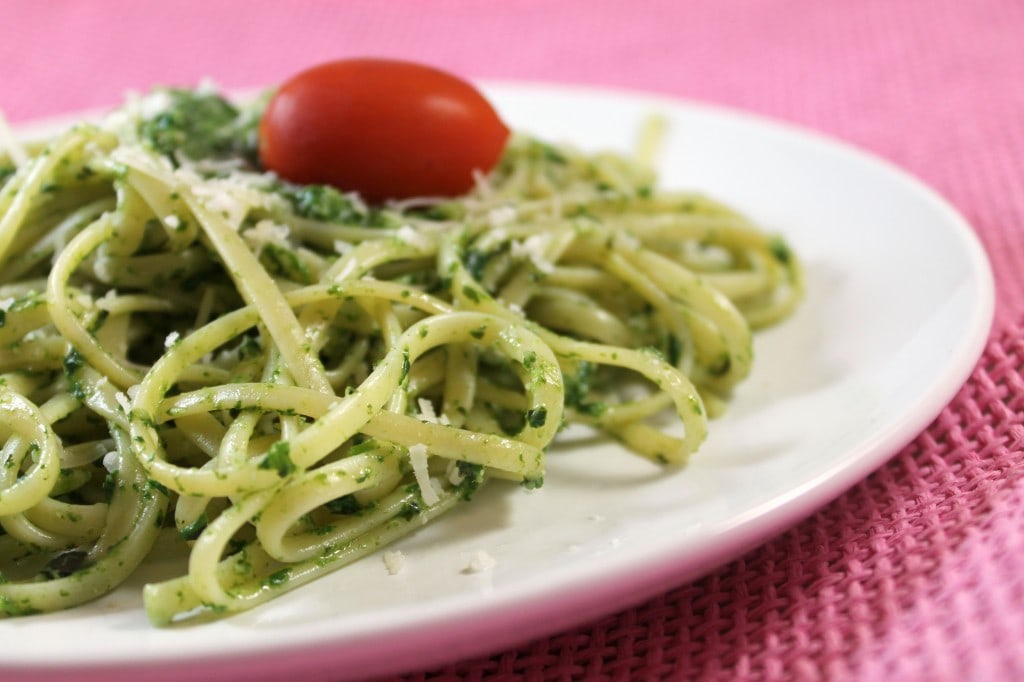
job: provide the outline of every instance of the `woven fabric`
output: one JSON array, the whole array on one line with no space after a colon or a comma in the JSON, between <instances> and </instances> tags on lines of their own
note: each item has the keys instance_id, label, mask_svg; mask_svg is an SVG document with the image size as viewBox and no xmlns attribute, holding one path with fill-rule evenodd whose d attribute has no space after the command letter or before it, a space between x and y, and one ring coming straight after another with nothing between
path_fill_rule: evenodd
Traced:
<instances>
[{"instance_id":1,"label":"woven fabric","mask_svg":"<svg viewBox=\"0 0 1024 682\"><path fill-rule=\"evenodd\" d=\"M952 201L974 226L991 256L998 292L995 326L984 356L965 387L927 430L877 472L795 528L707 576L626 611L502 652L396 678L402 680L735 679L1024 680L1024 389L1024 10L1020 0L765 0L616 2L612 0L397 1L315 2L44 2L0 0L0 107L14 121L116 102L125 88L143 89L156 82L191 83L208 74L228 87L273 82L313 62L353 54L377 54L423 60L470 76L595 83L651 90L735 106L823 131L873 151L912 171Z\"/></svg>"}]
</instances>

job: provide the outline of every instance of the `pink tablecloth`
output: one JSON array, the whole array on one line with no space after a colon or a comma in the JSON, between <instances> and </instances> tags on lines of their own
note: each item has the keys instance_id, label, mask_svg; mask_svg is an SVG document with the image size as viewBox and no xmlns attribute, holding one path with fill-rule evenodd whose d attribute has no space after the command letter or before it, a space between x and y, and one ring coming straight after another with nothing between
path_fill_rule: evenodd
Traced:
<instances>
[{"instance_id":1,"label":"pink tablecloth","mask_svg":"<svg viewBox=\"0 0 1024 682\"><path fill-rule=\"evenodd\" d=\"M230 88L274 82L312 63L345 55L376 54L424 60L469 76L594 83L646 89L736 106L824 131L887 157L924 179L951 200L972 222L992 258L998 289L996 322L984 356L967 385L926 431L876 473L802 524L714 573L633 608L504 652L409 675L406 679L676 679L1024 679L1024 277L1024 4L1016 0L766 0L618 2L605 0L471 2L453 0L272 3L268 2L0 1L0 107L14 121L116 102L126 88L144 89L155 83L193 83L205 75Z\"/></svg>"}]
</instances>

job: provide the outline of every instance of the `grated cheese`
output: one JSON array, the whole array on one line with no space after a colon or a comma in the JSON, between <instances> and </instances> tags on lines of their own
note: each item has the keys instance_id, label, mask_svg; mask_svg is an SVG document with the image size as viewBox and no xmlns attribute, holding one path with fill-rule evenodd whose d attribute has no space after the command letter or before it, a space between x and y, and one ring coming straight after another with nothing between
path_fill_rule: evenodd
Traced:
<instances>
[{"instance_id":1,"label":"grated cheese","mask_svg":"<svg viewBox=\"0 0 1024 682\"><path fill-rule=\"evenodd\" d=\"M492 228L498 229L509 225L517 219L518 215L516 209L511 206L500 206L489 211L487 218Z\"/></svg>"},{"instance_id":2,"label":"grated cheese","mask_svg":"<svg viewBox=\"0 0 1024 682\"><path fill-rule=\"evenodd\" d=\"M459 468L455 460L450 460L446 472L447 480L454 486L458 485L465 479Z\"/></svg>"},{"instance_id":3,"label":"grated cheese","mask_svg":"<svg viewBox=\"0 0 1024 682\"><path fill-rule=\"evenodd\" d=\"M433 404L429 399L423 398L418 399L419 416L420 420L427 423L435 424L439 423Z\"/></svg>"},{"instance_id":4,"label":"grated cheese","mask_svg":"<svg viewBox=\"0 0 1024 682\"><path fill-rule=\"evenodd\" d=\"M474 185L477 191L482 197L487 198L493 196L494 192L487 175L478 169L473 169L473 175Z\"/></svg>"},{"instance_id":5,"label":"grated cheese","mask_svg":"<svg viewBox=\"0 0 1024 682\"><path fill-rule=\"evenodd\" d=\"M405 556L400 550L390 550L384 552L382 558L389 575L396 575L404 568L405 562Z\"/></svg>"},{"instance_id":6,"label":"grated cheese","mask_svg":"<svg viewBox=\"0 0 1024 682\"><path fill-rule=\"evenodd\" d=\"M95 275L101 282L108 283L116 281L118 268L116 268L112 258L101 253L96 256L93 265L93 271Z\"/></svg>"},{"instance_id":7,"label":"grated cheese","mask_svg":"<svg viewBox=\"0 0 1024 682\"><path fill-rule=\"evenodd\" d=\"M120 461L118 451L109 451L102 457L102 465L108 472L112 472L116 470Z\"/></svg>"},{"instance_id":8,"label":"grated cheese","mask_svg":"<svg viewBox=\"0 0 1024 682\"><path fill-rule=\"evenodd\" d=\"M440 499L429 476L427 456L427 447L423 444L417 444L409 447L408 450L410 462L424 502L427 506L431 506L437 503Z\"/></svg>"},{"instance_id":9,"label":"grated cheese","mask_svg":"<svg viewBox=\"0 0 1024 682\"><path fill-rule=\"evenodd\" d=\"M398 229L396 236L399 240L410 246L423 250L428 251L432 249L433 245L431 241L426 235L406 223Z\"/></svg>"},{"instance_id":10,"label":"grated cheese","mask_svg":"<svg viewBox=\"0 0 1024 682\"><path fill-rule=\"evenodd\" d=\"M493 568L497 563L496 559L486 551L482 550L477 550L474 554L465 570L470 573L479 573Z\"/></svg>"},{"instance_id":11,"label":"grated cheese","mask_svg":"<svg viewBox=\"0 0 1024 682\"><path fill-rule=\"evenodd\" d=\"M129 414L131 411L131 404L128 397L125 393L121 391L117 391L114 395L115 399L125 414Z\"/></svg>"},{"instance_id":12,"label":"grated cheese","mask_svg":"<svg viewBox=\"0 0 1024 682\"><path fill-rule=\"evenodd\" d=\"M551 240L545 235L535 234L522 241L513 241L511 244L511 254L513 258L530 260L541 273L549 273L553 271L554 267L552 263L547 260L546 249Z\"/></svg>"},{"instance_id":13,"label":"grated cheese","mask_svg":"<svg viewBox=\"0 0 1024 682\"><path fill-rule=\"evenodd\" d=\"M152 119L171 108L173 103L169 92L159 89L141 97L136 93L129 93L128 95L135 105L138 115L145 119Z\"/></svg>"},{"instance_id":14,"label":"grated cheese","mask_svg":"<svg viewBox=\"0 0 1024 682\"><path fill-rule=\"evenodd\" d=\"M171 171L173 168L169 160L161 156L156 155L147 151L138 144L125 144L113 150L110 154L111 159L117 163L128 166L148 175L155 174L159 175L161 171ZM185 182L201 181L198 175L192 174L193 178L188 178Z\"/></svg>"},{"instance_id":15,"label":"grated cheese","mask_svg":"<svg viewBox=\"0 0 1024 682\"><path fill-rule=\"evenodd\" d=\"M240 201L222 184L207 183L206 185L196 185L193 189L194 194L201 200L207 209L221 215L237 230L247 212L247 207Z\"/></svg>"},{"instance_id":16,"label":"grated cheese","mask_svg":"<svg viewBox=\"0 0 1024 682\"><path fill-rule=\"evenodd\" d=\"M196 89L196 93L214 95L220 93L220 87L212 77L204 75L198 83Z\"/></svg>"},{"instance_id":17,"label":"grated cheese","mask_svg":"<svg viewBox=\"0 0 1024 682\"><path fill-rule=\"evenodd\" d=\"M289 246L288 238L291 233L289 226L276 223L270 220L263 219L259 221L252 227L246 230L242 234L243 238L259 250L265 244L273 244L283 246Z\"/></svg>"}]
</instances>

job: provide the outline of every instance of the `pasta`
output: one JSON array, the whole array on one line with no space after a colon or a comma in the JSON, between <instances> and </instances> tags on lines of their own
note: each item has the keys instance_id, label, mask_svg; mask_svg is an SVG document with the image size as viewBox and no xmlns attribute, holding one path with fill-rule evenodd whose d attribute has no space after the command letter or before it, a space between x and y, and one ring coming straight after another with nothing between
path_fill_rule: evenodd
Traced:
<instances>
[{"instance_id":1,"label":"pasta","mask_svg":"<svg viewBox=\"0 0 1024 682\"><path fill-rule=\"evenodd\" d=\"M131 101L100 123L81 123L50 140L0 153L0 461L0 611L11 617L70 608L101 596L121 584L157 545L177 536L188 544L188 573L144 588L146 612L155 625L246 610L372 552L460 504L493 478L532 487L543 484L545 450L566 423L588 424L656 463L681 466L703 441L708 423L751 369L751 330L782 320L797 303L802 287L799 262L780 237L766 234L731 209L702 195L655 190L647 143L635 160L611 154L589 155L517 134L496 169L463 198L421 198L373 207L329 187L291 185L254 165L254 128L263 100L240 106L202 89L161 91ZM669 410L682 428L664 429L658 421Z\"/></svg>"}]
</instances>

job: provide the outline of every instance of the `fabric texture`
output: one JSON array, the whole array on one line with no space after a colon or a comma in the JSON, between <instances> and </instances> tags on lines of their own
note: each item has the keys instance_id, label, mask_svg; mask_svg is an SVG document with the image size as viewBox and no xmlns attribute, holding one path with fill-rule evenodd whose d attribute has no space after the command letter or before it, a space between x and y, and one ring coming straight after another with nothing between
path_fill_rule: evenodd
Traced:
<instances>
[{"instance_id":1,"label":"fabric texture","mask_svg":"<svg viewBox=\"0 0 1024 682\"><path fill-rule=\"evenodd\" d=\"M410 671L395 680L739 679L1024 680L1024 276L1024 4L1016 0L764 0L616 2L612 0L505 0L501 3L433 0L274 3L269 0L206 2L0 1L0 107L13 122L118 102L125 89L143 90L156 83L194 83L206 75L231 88L274 82L316 61L351 55L377 54L425 61L471 77L591 83L655 91L742 108L824 132L884 156L918 176L948 198L974 226L991 258L998 295L995 323L983 357L967 384L929 427L881 469L796 527L713 573L625 611L501 652L427 671Z\"/></svg>"}]
</instances>

